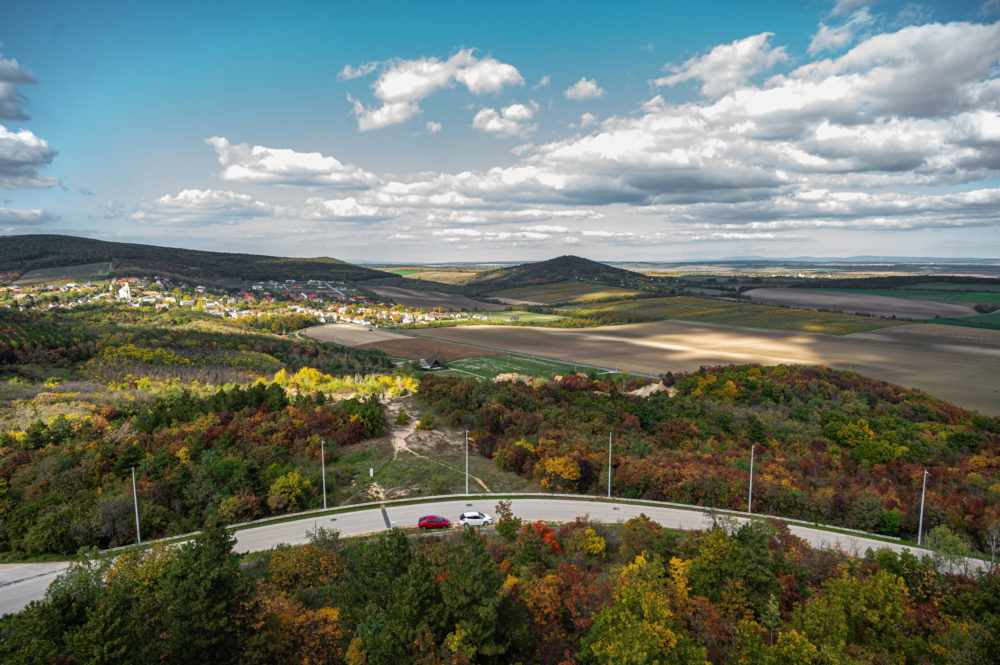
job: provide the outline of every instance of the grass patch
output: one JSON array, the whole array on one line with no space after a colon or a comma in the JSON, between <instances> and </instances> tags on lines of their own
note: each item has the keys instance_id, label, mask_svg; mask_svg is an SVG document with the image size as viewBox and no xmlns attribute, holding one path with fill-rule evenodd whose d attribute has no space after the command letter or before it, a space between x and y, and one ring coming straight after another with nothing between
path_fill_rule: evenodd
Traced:
<instances>
[{"instance_id":1,"label":"grass patch","mask_svg":"<svg viewBox=\"0 0 1000 665\"><path fill-rule=\"evenodd\" d=\"M543 325L565 318L557 315L538 313L520 310L510 310L506 311L501 311L483 312L487 318L487 323L494 324L508 324L512 323L525 325L530 324L538 324Z\"/></svg>"},{"instance_id":2,"label":"grass patch","mask_svg":"<svg viewBox=\"0 0 1000 665\"><path fill-rule=\"evenodd\" d=\"M614 298L626 298L639 295L643 292L637 290L574 282L561 282L549 284L510 289L491 294L490 297L508 298L550 304L578 304L606 300Z\"/></svg>"},{"instance_id":3,"label":"grass patch","mask_svg":"<svg viewBox=\"0 0 1000 665\"><path fill-rule=\"evenodd\" d=\"M551 378L557 375L563 375L586 369L588 367L544 359L509 355L469 358L450 362L447 367L470 373L485 378L491 379L501 374L514 373L546 378ZM461 376L462 372L455 374Z\"/></svg>"},{"instance_id":4,"label":"grass patch","mask_svg":"<svg viewBox=\"0 0 1000 665\"><path fill-rule=\"evenodd\" d=\"M1000 302L1000 292L992 292L987 290L973 291L947 291L943 289L935 290L921 290L909 288L900 288L898 289L825 289L830 291L863 295L885 296L912 299L966 302Z\"/></svg>"},{"instance_id":5,"label":"grass patch","mask_svg":"<svg viewBox=\"0 0 1000 665\"><path fill-rule=\"evenodd\" d=\"M650 298L616 301L589 306L564 307L559 310L573 316L610 318L617 314L623 315L623 319L638 317L648 320L676 319L754 328L796 331L838 335L867 331L901 324L888 319L748 303L741 301L724 301L682 296L676 297Z\"/></svg>"},{"instance_id":6,"label":"grass patch","mask_svg":"<svg viewBox=\"0 0 1000 665\"><path fill-rule=\"evenodd\" d=\"M964 327L994 330L1000 330L1000 311L992 313L958 318L943 318L925 319L921 322Z\"/></svg>"},{"instance_id":7,"label":"grass patch","mask_svg":"<svg viewBox=\"0 0 1000 665\"><path fill-rule=\"evenodd\" d=\"M976 283L936 282L921 283L901 286L897 290L919 290L965 292L991 292L1000 293L1000 284L995 285Z\"/></svg>"},{"instance_id":8,"label":"grass patch","mask_svg":"<svg viewBox=\"0 0 1000 665\"><path fill-rule=\"evenodd\" d=\"M404 276L416 274L421 274L427 271L415 269L395 269L386 271L394 274Z\"/></svg>"}]
</instances>

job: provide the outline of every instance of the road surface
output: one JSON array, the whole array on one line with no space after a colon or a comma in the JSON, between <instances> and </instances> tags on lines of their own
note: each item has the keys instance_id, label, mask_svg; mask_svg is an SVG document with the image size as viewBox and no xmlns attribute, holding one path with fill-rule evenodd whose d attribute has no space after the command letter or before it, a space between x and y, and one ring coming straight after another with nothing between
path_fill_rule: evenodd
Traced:
<instances>
[{"instance_id":1,"label":"road surface","mask_svg":"<svg viewBox=\"0 0 1000 665\"><path fill-rule=\"evenodd\" d=\"M308 517L293 521L257 526L236 532L235 551L241 553L266 550L281 544L298 545L308 541L308 533L319 527L336 530L345 537L374 533L386 530L390 524L395 527L412 527L422 515L439 514L455 521L460 513L473 510L495 515L496 497L471 497L404 505L389 505L329 515ZM704 511L653 505L641 505L581 499L526 498L510 500L515 515L523 519L568 522L582 516L604 523L624 522L643 513L667 528L690 530L707 528L710 524L709 514ZM0 615L20 611L31 601L42 597L50 582L69 565L61 561L41 564L13 564L0 567ZM837 533L796 525L789 525L790 532L818 548L836 549L853 554L862 554L866 549L889 548L898 552L911 547L851 534ZM970 564L976 567L986 567L986 562L970 559ZM742 523L746 519L737 517L736 521Z\"/></svg>"}]
</instances>

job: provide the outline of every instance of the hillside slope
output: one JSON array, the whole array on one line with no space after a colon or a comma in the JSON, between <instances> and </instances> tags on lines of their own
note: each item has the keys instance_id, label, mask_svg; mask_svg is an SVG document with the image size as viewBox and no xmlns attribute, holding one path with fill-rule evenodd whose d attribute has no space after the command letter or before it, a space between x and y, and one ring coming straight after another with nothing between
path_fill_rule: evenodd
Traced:
<instances>
[{"instance_id":1,"label":"hillside slope","mask_svg":"<svg viewBox=\"0 0 1000 665\"><path fill-rule=\"evenodd\" d=\"M618 287L633 287L654 282L649 277L635 272L606 265L592 260L570 255L566 255L545 261L518 265L484 272L479 274L465 285L466 294L482 294L520 287L561 282L585 282Z\"/></svg>"},{"instance_id":2,"label":"hillside slope","mask_svg":"<svg viewBox=\"0 0 1000 665\"><path fill-rule=\"evenodd\" d=\"M114 274L119 275L152 273L195 280L317 279L355 281L392 276L391 274L354 265L332 258L294 258L194 250L128 243L111 242L64 235L18 235L0 237L0 272L22 273L31 270L112 261Z\"/></svg>"}]
</instances>

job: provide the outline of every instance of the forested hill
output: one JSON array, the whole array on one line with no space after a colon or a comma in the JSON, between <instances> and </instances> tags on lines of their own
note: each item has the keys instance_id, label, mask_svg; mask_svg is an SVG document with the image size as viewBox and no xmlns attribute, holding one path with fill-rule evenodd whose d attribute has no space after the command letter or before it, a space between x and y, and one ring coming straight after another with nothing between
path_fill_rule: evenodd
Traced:
<instances>
[{"instance_id":1,"label":"forested hill","mask_svg":"<svg viewBox=\"0 0 1000 665\"><path fill-rule=\"evenodd\" d=\"M18 235L0 237L0 272L19 274L29 270L107 262L111 262L114 274L122 275L151 273L194 280L230 279L251 280L315 279L356 281L393 276L388 273L358 266L331 258L287 258L271 256L203 251L138 244L113 242L63 235Z\"/></svg>"},{"instance_id":2,"label":"forested hill","mask_svg":"<svg viewBox=\"0 0 1000 665\"><path fill-rule=\"evenodd\" d=\"M523 264L484 272L478 275L466 285L466 292L470 294L480 294L527 286L572 281L586 282L614 286L626 286L633 287L646 283L652 283L652 279L639 273L611 266L576 256L567 255L540 262Z\"/></svg>"}]
</instances>

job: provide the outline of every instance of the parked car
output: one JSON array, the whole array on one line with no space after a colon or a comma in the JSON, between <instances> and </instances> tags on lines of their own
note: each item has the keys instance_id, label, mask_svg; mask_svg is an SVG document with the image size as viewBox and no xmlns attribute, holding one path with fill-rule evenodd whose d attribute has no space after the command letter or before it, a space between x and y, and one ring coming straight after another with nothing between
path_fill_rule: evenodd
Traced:
<instances>
[{"instance_id":1,"label":"parked car","mask_svg":"<svg viewBox=\"0 0 1000 665\"><path fill-rule=\"evenodd\" d=\"M420 518L418 522L419 529L449 528L451 526L451 522L447 518L436 515L428 515Z\"/></svg>"},{"instance_id":2,"label":"parked car","mask_svg":"<svg viewBox=\"0 0 1000 665\"><path fill-rule=\"evenodd\" d=\"M459 517L458 523L463 526L487 526L492 524L492 518L487 514L475 511L462 513Z\"/></svg>"}]
</instances>

